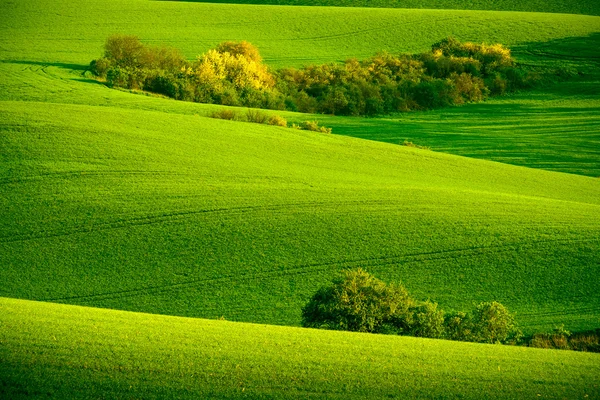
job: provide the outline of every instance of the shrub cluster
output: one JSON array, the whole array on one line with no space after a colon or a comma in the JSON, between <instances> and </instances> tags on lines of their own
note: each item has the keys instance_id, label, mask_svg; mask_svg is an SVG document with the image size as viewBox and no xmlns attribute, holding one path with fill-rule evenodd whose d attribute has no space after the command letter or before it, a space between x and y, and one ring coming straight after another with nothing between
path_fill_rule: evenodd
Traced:
<instances>
[{"instance_id":1,"label":"shrub cluster","mask_svg":"<svg viewBox=\"0 0 600 400\"><path fill-rule=\"evenodd\" d=\"M91 62L92 70L110 86L144 90L183 100L226 105L342 115L375 115L403 111L430 109L484 100L486 97L533 85L537 77L516 66L509 49L499 44L490 45L459 42L451 37L433 45L431 52L415 55L395 55L383 53L362 61L351 59L342 64L326 64L270 71L263 63L257 48L247 42L226 42L200 56L193 62L188 62L178 50L166 47L151 47L143 45L136 36L114 35L107 39L103 58Z\"/></svg>"},{"instance_id":2,"label":"shrub cluster","mask_svg":"<svg viewBox=\"0 0 600 400\"><path fill-rule=\"evenodd\" d=\"M584 332L572 333L564 329L564 325L554 329L553 331L545 333L538 333L532 336L528 343L530 347L553 349L571 350L593 352L600 353L600 329Z\"/></svg>"},{"instance_id":3,"label":"shrub cluster","mask_svg":"<svg viewBox=\"0 0 600 400\"><path fill-rule=\"evenodd\" d=\"M247 42L226 42L200 56L193 62L187 61L178 50L166 47L151 47L143 45L137 37L125 35L113 35L107 39L104 48L104 57L91 62L91 69L96 75L105 80L108 86L143 90L161 94L180 100L227 105L283 109L283 100L274 88L275 77L262 62L257 49Z\"/></svg>"},{"instance_id":4,"label":"shrub cluster","mask_svg":"<svg viewBox=\"0 0 600 400\"><path fill-rule=\"evenodd\" d=\"M234 110L228 109L220 109L209 114L209 117L218 119L231 120L271 125L283 127L288 127L287 120L279 115L275 114L268 114L259 110L249 109L243 116ZM320 126L317 121L305 121L299 124L292 123L291 128L302 130L308 130L328 134L332 132L332 129L324 126Z\"/></svg>"},{"instance_id":5,"label":"shrub cluster","mask_svg":"<svg viewBox=\"0 0 600 400\"><path fill-rule=\"evenodd\" d=\"M415 300L402 285L394 284L388 285L361 269L346 272L331 285L319 289L302 310L302 324L306 327L378 333L389 333L431 338L438 338L485 343L516 343L522 336L514 320L514 316L499 302L485 302L478 305L469 313L462 312L449 314L438 308L438 304L428 300L423 302Z\"/></svg>"}]
</instances>

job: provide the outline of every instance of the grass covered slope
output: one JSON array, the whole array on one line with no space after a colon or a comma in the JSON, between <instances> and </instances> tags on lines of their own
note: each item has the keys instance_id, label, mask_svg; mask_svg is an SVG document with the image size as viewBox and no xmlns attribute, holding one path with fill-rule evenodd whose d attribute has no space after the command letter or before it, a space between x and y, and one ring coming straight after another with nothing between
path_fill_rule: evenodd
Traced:
<instances>
[{"instance_id":1,"label":"grass covered slope","mask_svg":"<svg viewBox=\"0 0 600 400\"><path fill-rule=\"evenodd\" d=\"M532 167L600 177L600 149L598 133L600 118L599 78L600 18L577 15L466 11L353 9L213 4L135 0L126 2L86 0L74 8L71 1L27 1L0 4L0 12L7 17L0 20L0 35L3 45L0 54L0 100L17 100L98 105L123 108L159 110L170 113L207 115L214 108L134 96L108 89L85 77L85 71L90 60L99 57L106 37L116 32L136 34L147 44L165 43L182 49L190 60L223 40L248 40L257 45L269 64L275 67L337 61L352 57L368 57L381 50L396 52L418 52L428 50L433 43L451 34L462 40L500 42L512 46L519 62L536 65L560 65L579 69L587 74L578 82L474 105L426 113L417 113L390 119L329 119L319 116L335 133L395 143L407 140L445 152ZM308 117L289 114L288 120L302 121Z\"/></svg>"},{"instance_id":2,"label":"grass covered slope","mask_svg":"<svg viewBox=\"0 0 600 400\"><path fill-rule=\"evenodd\" d=\"M385 280L401 280L415 297L436 299L446 309L468 309L474 301L499 300L520 313L517 320L529 331L564 323L571 331L598 327L600 298L597 257L600 247L600 182L596 179L517 167L344 137L185 115L102 107L25 102L3 102L0 121L2 155L0 211L1 295L167 314L298 325L301 307L314 292L343 268L361 266Z\"/></svg>"},{"instance_id":3,"label":"grass covered slope","mask_svg":"<svg viewBox=\"0 0 600 400\"><path fill-rule=\"evenodd\" d=\"M441 9L474 10L517 11L577 14L600 15L600 5L594 1L576 0L529 0L525 2L513 0L210 0L169 0L173 1L184 1L220 3L255 4L294 5L301 6L321 6L354 7L402 8L419 9Z\"/></svg>"},{"instance_id":4,"label":"grass covered slope","mask_svg":"<svg viewBox=\"0 0 600 400\"><path fill-rule=\"evenodd\" d=\"M88 65L91 60L99 57L104 42L108 36L117 33L137 35L145 44L166 44L181 49L186 57L191 59L226 40L246 40L257 46L266 62L273 67L299 66L304 64L340 61L354 57L362 59L384 50L391 52L422 52L430 49L430 45L451 34L461 41L498 42L508 46L578 36L585 36L600 31L600 18L593 16L510 12L447 10L362 9L352 8L269 6L132 0L125 2L118 0L86 0L78 2L76 7L70 0L25 0L17 2L0 2L0 36L2 40L1 60Z\"/></svg>"},{"instance_id":5,"label":"grass covered slope","mask_svg":"<svg viewBox=\"0 0 600 400\"><path fill-rule=\"evenodd\" d=\"M269 326L170 317L5 299L0 299L0 356L2 363L0 374L0 394L7 398L200 398L317 398L340 399L367 398L502 398L509 399L538 398L596 398L599 392L600 355L565 351L541 350L518 347L474 344L434 340Z\"/></svg>"}]
</instances>

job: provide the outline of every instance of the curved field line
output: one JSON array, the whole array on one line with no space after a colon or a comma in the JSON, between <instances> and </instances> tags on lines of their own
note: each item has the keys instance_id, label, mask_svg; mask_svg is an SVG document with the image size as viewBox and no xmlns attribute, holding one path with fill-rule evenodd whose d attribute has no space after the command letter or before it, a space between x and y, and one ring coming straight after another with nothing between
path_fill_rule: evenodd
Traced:
<instances>
[{"instance_id":1,"label":"curved field line","mask_svg":"<svg viewBox=\"0 0 600 400\"><path fill-rule=\"evenodd\" d=\"M275 212L288 211L291 209L305 209L316 208L323 209L327 207L336 208L342 205L388 204L392 204L385 201L374 201L370 202L360 201L349 201L332 203L323 201L324 202L313 202L295 203L275 204L267 206L246 206L183 211L175 211L161 214L144 216L105 222L83 226L75 227L69 230L56 232L48 232L40 231L27 234L4 236L0 238L0 243L11 243L16 242L67 236L82 233L88 233L97 231L117 229L138 226L155 224L167 221L179 220L198 215L207 214L205 215L227 213L232 215L250 212L267 211Z\"/></svg>"},{"instance_id":2,"label":"curved field line","mask_svg":"<svg viewBox=\"0 0 600 400\"><path fill-rule=\"evenodd\" d=\"M324 270L329 270L331 266L353 264L382 265L397 264L408 258L417 258L430 255L441 254L446 256L441 258L457 258L448 256L449 254L465 252L482 252L486 249L495 249L501 251L511 251L513 246L517 245L521 247L533 247L537 244L551 242L580 242L593 241L597 239L581 239L575 240L557 239L553 240L526 242L516 244L498 245L485 247L469 248L417 253L405 255L373 258L363 258L299 265L284 270L238 273L214 278L196 279L164 285L150 286L144 288L130 289L86 295L39 299L41 301L53 302L75 300L90 301L119 299L143 295L164 293L179 289L230 281L234 278L241 280L262 278L275 275L289 276Z\"/></svg>"}]
</instances>

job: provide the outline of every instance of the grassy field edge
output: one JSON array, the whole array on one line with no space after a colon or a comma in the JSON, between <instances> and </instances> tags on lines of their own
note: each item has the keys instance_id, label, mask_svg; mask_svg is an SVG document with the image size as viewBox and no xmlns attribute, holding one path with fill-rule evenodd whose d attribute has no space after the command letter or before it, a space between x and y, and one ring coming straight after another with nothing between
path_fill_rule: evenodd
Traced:
<instances>
[{"instance_id":1,"label":"grassy field edge","mask_svg":"<svg viewBox=\"0 0 600 400\"><path fill-rule=\"evenodd\" d=\"M197 398L201 396L216 398L399 398L406 396L425 398L597 398L599 392L600 355L496 345L484 345L436 340L330 331L165 316L0 298L0 357L2 361L0 394L13 398L93 398Z\"/></svg>"}]
</instances>

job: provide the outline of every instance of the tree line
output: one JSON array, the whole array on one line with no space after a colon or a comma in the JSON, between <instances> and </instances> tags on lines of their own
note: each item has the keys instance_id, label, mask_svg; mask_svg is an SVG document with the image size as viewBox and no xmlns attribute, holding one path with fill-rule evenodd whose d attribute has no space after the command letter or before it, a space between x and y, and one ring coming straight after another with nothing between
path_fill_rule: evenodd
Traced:
<instances>
[{"instance_id":1,"label":"tree line","mask_svg":"<svg viewBox=\"0 0 600 400\"><path fill-rule=\"evenodd\" d=\"M114 35L108 38L104 47L104 56L91 62L91 70L109 86L153 92L180 100L226 105L340 115L368 116L415 110L424 110L481 101L490 96L533 86L540 77L536 74L519 67L512 57L509 49L499 43L491 45L460 42L453 38L447 38L433 44L430 52L413 55L405 54L395 55L383 52L364 60L350 59L342 63L332 63L294 68L285 68L274 71L264 64L257 48L248 42L224 42L192 61L187 61L179 50L164 46L145 46L136 36Z\"/></svg>"}]
</instances>

